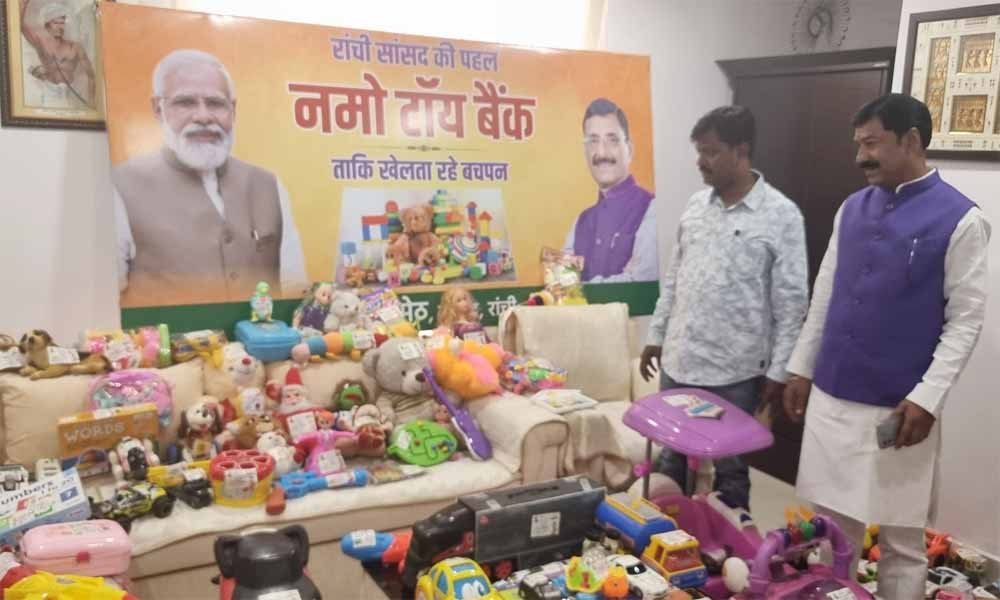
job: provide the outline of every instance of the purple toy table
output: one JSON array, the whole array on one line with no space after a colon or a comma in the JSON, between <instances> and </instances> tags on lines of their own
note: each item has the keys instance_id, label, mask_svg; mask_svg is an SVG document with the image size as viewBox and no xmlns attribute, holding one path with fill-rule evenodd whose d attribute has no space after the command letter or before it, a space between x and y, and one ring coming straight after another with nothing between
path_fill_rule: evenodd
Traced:
<instances>
[{"instance_id":1,"label":"purple toy table","mask_svg":"<svg viewBox=\"0 0 1000 600\"><path fill-rule=\"evenodd\" d=\"M692 458L703 459L715 459L744 454L768 447L774 443L773 434L751 415L714 394L703 390L691 388L677 388L644 397L632 403L623 416L623 423L647 438L646 453L647 468L652 460L652 444L656 443ZM665 399L678 395L692 395L722 407L724 411L720 418L702 418L687 416L684 407L673 406ZM644 476L643 496L648 498L649 482L648 471ZM688 488L692 487L694 478L688 476Z\"/></svg>"}]
</instances>

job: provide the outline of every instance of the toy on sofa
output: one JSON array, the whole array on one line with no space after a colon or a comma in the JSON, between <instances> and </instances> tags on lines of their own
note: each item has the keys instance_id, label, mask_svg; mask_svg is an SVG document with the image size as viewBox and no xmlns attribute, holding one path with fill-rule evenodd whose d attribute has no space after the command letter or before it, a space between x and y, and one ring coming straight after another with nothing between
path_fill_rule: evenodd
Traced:
<instances>
[{"instance_id":1,"label":"toy on sofa","mask_svg":"<svg viewBox=\"0 0 1000 600\"><path fill-rule=\"evenodd\" d=\"M170 348L173 361L179 363L188 361L201 357L207 365L211 365L217 368L221 368L223 361L223 349L228 342L225 332L221 330L200 330L191 332L175 333L170 335Z\"/></svg>"},{"instance_id":2,"label":"toy on sofa","mask_svg":"<svg viewBox=\"0 0 1000 600\"><path fill-rule=\"evenodd\" d=\"M356 435L352 432L328 430L323 430L306 433L297 438L294 444L306 454L305 469L319 475L327 475L345 470L346 466L343 457L344 450L350 448L356 448L357 444Z\"/></svg>"},{"instance_id":3,"label":"toy on sofa","mask_svg":"<svg viewBox=\"0 0 1000 600\"><path fill-rule=\"evenodd\" d=\"M392 433L387 451L388 456L397 458L406 463L426 467L434 466L448 460L458 450L458 443L455 437L449 429L438 423L424 420L414 420L399 426Z\"/></svg>"},{"instance_id":4,"label":"toy on sofa","mask_svg":"<svg viewBox=\"0 0 1000 600\"><path fill-rule=\"evenodd\" d=\"M265 281L261 281L256 284L255 293L250 297L251 315L251 322L270 322L273 311L273 300L270 294L270 285Z\"/></svg>"},{"instance_id":5,"label":"toy on sofa","mask_svg":"<svg viewBox=\"0 0 1000 600\"><path fill-rule=\"evenodd\" d=\"M381 288L362 296L362 309L365 325L377 334L384 334L390 337L408 337L415 338L418 334L416 327L404 317L401 304L397 295L390 288Z\"/></svg>"},{"instance_id":6,"label":"toy on sofa","mask_svg":"<svg viewBox=\"0 0 1000 600\"><path fill-rule=\"evenodd\" d=\"M362 365L366 375L374 379L379 393L375 402L383 415L397 426L416 419L433 420L439 404L432 392L423 369L430 366L421 343L415 338L395 337L388 340L376 349L368 352L363 359Z\"/></svg>"},{"instance_id":7,"label":"toy on sofa","mask_svg":"<svg viewBox=\"0 0 1000 600\"><path fill-rule=\"evenodd\" d=\"M132 546L129 536L119 524L110 520L91 520L87 521L44 525L28 530L20 545L22 558L25 565L41 570L90 576L112 576L126 573L130 565Z\"/></svg>"},{"instance_id":8,"label":"toy on sofa","mask_svg":"<svg viewBox=\"0 0 1000 600\"><path fill-rule=\"evenodd\" d=\"M334 289L333 282L314 282L298 307L294 310L292 321L292 327L301 330L313 330L321 333L330 309Z\"/></svg>"},{"instance_id":9,"label":"toy on sofa","mask_svg":"<svg viewBox=\"0 0 1000 600\"><path fill-rule=\"evenodd\" d=\"M141 440L133 437L124 437L115 445L114 449L110 451L108 456L115 479L120 483L128 481L141 481L147 478L149 467L159 465L160 461L155 451L153 443L147 438Z\"/></svg>"},{"instance_id":10,"label":"toy on sofa","mask_svg":"<svg viewBox=\"0 0 1000 600\"><path fill-rule=\"evenodd\" d=\"M291 472L296 471L301 467L305 457L305 451L298 447L291 444L286 434L279 430L264 432L259 436L256 442L256 448L269 454L275 461L275 476L280 477Z\"/></svg>"},{"instance_id":11,"label":"toy on sofa","mask_svg":"<svg viewBox=\"0 0 1000 600\"><path fill-rule=\"evenodd\" d=\"M490 442L482 432L468 410L455 404L438 384L434 374L430 368L424 368L424 374L438 400L447 410L450 416L453 429L457 432L472 457L478 460L487 460L492 457L492 448Z\"/></svg>"},{"instance_id":12,"label":"toy on sofa","mask_svg":"<svg viewBox=\"0 0 1000 600\"><path fill-rule=\"evenodd\" d=\"M93 518L98 519L104 519L116 521L126 532L130 531L132 522L136 519L151 513L158 518L167 518L172 512L175 500L162 488L149 482L144 481L130 484L116 489L111 497L97 502L92 501L91 509Z\"/></svg>"},{"instance_id":13,"label":"toy on sofa","mask_svg":"<svg viewBox=\"0 0 1000 600\"><path fill-rule=\"evenodd\" d=\"M135 406L140 404L151 403L156 406L161 429L169 427L173 412L173 404L172 389L169 383L157 373L149 370L125 370L113 372L96 378L92 381L88 391L88 407L93 410Z\"/></svg>"},{"instance_id":14,"label":"toy on sofa","mask_svg":"<svg viewBox=\"0 0 1000 600\"><path fill-rule=\"evenodd\" d=\"M54 477L35 482L13 494L0 495L0 544L16 544L20 537L21 532L31 528L50 523L68 522L86 520L91 516L91 509L80 478L76 470L71 468Z\"/></svg>"},{"instance_id":15,"label":"toy on sofa","mask_svg":"<svg viewBox=\"0 0 1000 600\"><path fill-rule=\"evenodd\" d=\"M371 399L368 391L363 381L359 379L343 379L336 387L332 395L332 403L335 409L343 411L348 411L358 406L371 403Z\"/></svg>"},{"instance_id":16,"label":"toy on sofa","mask_svg":"<svg viewBox=\"0 0 1000 600\"><path fill-rule=\"evenodd\" d=\"M222 432L222 423L216 403L212 397L204 397L182 412L180 423L177 434L178 442L182 449L182 457L184 461L209 460L216 455L215 437Z\"/></svg>"},{"instance_id":17,"label":"toy on sofa","mask_svg":"<svg viewBox=\"0 0 1000 600\"><path fill-rule=\"evenodd\" d=\"M58 377L68 374L79 374L83 375L104 373L110 370L110 365L104 357L98 354L92 354L81 360L77 350L57 346L47 331L36 329L23 335L19 344L20 352L24 355L26 364L18 373L33 380Z\"/></svg>"},{"instance_id":18,"label":"toy on sofa","mask_svg":"<svg viewBox=\"0 0 1000 600\"><path fill-rule=\"evenodd\" d=\"M323 475L310 471L301 471L289 473L281 477L277 483L284 491L287 499L294 499L302 497L311 492L344 487L364 487L368 481L368 473L363 469L353 468Z\"/></svg>"},{"instance_id":19,"label":"toy on sofa","mask_svg":"<svg viewBox=\"0 0 1000 600\"><path fill-rule=\"evenodd\" d=\"M428 352L430 363L438 382L443 389L453 392L466 401L501 391L498 371L504 354L503 350L496 344L486 344L447 336L443 338L432 338L431 343L436 346Z\"/></svg>"},{"instance_id":20,"label":"toy on sofa","mask_svg":"<svg viewBox=\"0 0 1000 600\"><path fill-rule=\"evenodd\" d=\"M325 332L336 331L356 331L362 329L361 316L361 299L351 291L336 291L331 298L329 310L324 320L321 330Z\"/></svg>"},{"instance_id":21,"label":"toy on sofa","mask_svg":"<svg viewBox=\"0 0 1000 600\"><path fill-rule=\"evenodd\" d=\"M292 347L289 354L292 360L299 364L304 364L313 356L319 357L336 358L342 356L348 357L356 361L361 359L363 353L375 347L380 339L384 340L386 336L374 334L365 330L357 330L353 331L333 331L308 337Z\"/></svg>"},{"instance_id":22,"label":"toy on sofa","mask_svg":"<svg viewBox=\"0 0 1000 600\"><path fill-rule=\"evenodd\" d=\"M292 525L276 531L248 533L243 535L225 535L216 539L214 546L215 561L220 571L220 600L257 600L287 598L296 598L302 600L322 600L321 592L309 578L305 568L308 563L310 546L307 532L301 525Z\"/></svg>"},{"instance_id":23,"label":"toy on sofa","mask_svg":"<svg viewBox=\"0 0 1000 600\"><path fill-rule=\"evenodd\" d=\"M376 405L370 404L359 405L350 411L343 411L337 422L337 428L343 431L353 432L356 436L356 447L352 449L347 449L344 455L350 457L356 455L371 457L381 457L385 455L387 448L387 440L393 429L393 424L380 410Z\"/></svg>"},{"instance_id":24,"label":"toy on sofa","mask_svg":"<svg viewBox=\"0 0 1000 600\"><path fill-rule=\"evenodd\" d=\"M110 330L84 330L81 334L77 348L82 352L103 355L108 362L112 370L121 370L141 367L142 356L134 338L121 329L112 329Z\"/></svg>"},{"instance_id":25,"label":"toy on sofa","mask_svg":"<svg viewBox=\"0 0 1000 600\"><path fill-rule=\"evenodd\" d=\"M522 357L507 353L499 369L501 385L516 394L532 393L542 390L560 388L565 385L567 377L566 370L557 367L546 359Z\"/></svg>"},{"instance_id":26,"label":"toy on sofa","mask_svg":"<svg viewBox=\"0 0 1000 600\"><path fill-rule=\"evenodd\" d=\"M854 581L850 569L853 553L853 547L833 520L825 516L815 516L811 520L793 524L796 529L788 528L769 532L750 565L748 579L744 582L731 579L730 583L735 585L729 590L735 593L734 600L795 600L807 598L830 598L851 597L861 600L875 598ZM830 540L833 552L833 568L820 563L809 564L804 571L793 570L788 563L814 550L823 539ZM774 556L784 560L778 574L772 566ZM813 535L803 536L803 525L806 530ZM733 558L729 561L736 561L741 559Z\"/></svg>"},{"instance_id":27,"label":"toy on sofa","mask_svg":"<svg viewBox=\"0 0 1000 600\"><path fill-rule=\"evenodd\" d=\"M272 362L286 360L291 357L291 349L301 341L302 337L301 333L284 322L276 319L268 321L256 321L244 320L236 323L235 330L236 339L243 344L247 352L259 360L266 362Z\"/></svg>"},{"instance_id":28,"label":"toy on sofa","mask_svg":"<svg viewBox=\"0 0 1000 600\"><path fill-rule=\"evenodd\" d=\"M481 324L481 316L476 310L475 302L467 289L460 287L451 287L442 294L437 315L437 327L446 328L449 333L461 339L466 339L485 343L489 341Z\"/></svg>"},{"instance_id":29,"label":"toy on sofa","mask_svg":"<svg viewBox=\"0 0 1000 600\"><path fill-rule=\"evenodd\" d=\"M309 399L307 388L303 385L300 372L297 367L291 366L286 373L284 385L279 385L275 382L269 382L267 389L271 398L280 401L275 414L293 441L298 440L304 434L314 432L319 429L315 414L323 410Z\"/></svg>"},{"instance_id":30,"label":"toy on sofa","mask_svg":"<svg viewBox=\"0 0 1000 600\"><path fill-rule=\"evenodd\" d=\"M209 473L217 503L225 506L242 507L256 506L264 503L271 488L275 466L274 458L268 454L259 450L227 450L219 453L210 463Z\"/></svg>"}]
</instances>

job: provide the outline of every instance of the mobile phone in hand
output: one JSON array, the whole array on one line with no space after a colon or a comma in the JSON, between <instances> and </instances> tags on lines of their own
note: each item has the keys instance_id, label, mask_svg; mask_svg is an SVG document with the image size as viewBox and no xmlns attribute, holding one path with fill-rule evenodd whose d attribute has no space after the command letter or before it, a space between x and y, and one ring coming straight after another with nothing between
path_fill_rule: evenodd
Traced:
<instances>
[{"instance_id":1,"label":"mobile phone in hand","mask_svg":"<svg viewBox=\"0 0 1000 600\"><path fill-rule=\"evenodd\" d=\"M889 417L877 425L876 430L877 442L880 449L885 449L894 447L902 421L902 416L898 414L894 414Z\"/></svg>"}]
</instances>

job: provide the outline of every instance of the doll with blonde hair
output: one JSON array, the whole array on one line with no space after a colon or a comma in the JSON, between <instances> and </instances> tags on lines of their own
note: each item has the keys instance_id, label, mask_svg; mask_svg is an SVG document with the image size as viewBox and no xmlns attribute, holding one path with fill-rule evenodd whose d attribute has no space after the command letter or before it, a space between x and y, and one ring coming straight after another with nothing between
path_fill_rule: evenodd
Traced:
<instances>
[{"instance_id":1,"label":"doll with blonde hair","mask_svg":"<svg viewBox=\"0 0 1000 600\"><path fill-rule=\"evenodd\" d=\"M438 328L447 328L454 336L465 339L467 335L471 338L482 338L477 341L488 341L480 321L480 316L476 310L474 301L469 291L461 287L452 287L443 293L438 309L437 322Z\"/></svg>"}]
</instances>

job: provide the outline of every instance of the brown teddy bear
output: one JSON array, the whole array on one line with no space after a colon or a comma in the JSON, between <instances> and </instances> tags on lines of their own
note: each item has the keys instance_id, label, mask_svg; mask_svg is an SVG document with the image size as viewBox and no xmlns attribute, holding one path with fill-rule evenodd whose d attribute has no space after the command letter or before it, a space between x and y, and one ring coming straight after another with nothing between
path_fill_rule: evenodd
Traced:
<instances>
[{"instance_id":1,"label":"brown teddy bear","mask_svg":"<svg viewBox=\"0 0 1000 600\"><path fill-rule=\"evenodd\" d=\"M405 231L394 244L401 246L404 242L400 241L405 239L409 249L409 255L411 262L428 266L435 266L440 255L440 239L432 232L434 211L430 204L421 204L404 209L401 213L401 220Z\"/></svg>"}]
</instances>

